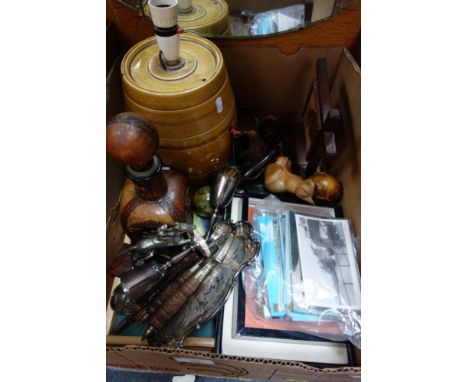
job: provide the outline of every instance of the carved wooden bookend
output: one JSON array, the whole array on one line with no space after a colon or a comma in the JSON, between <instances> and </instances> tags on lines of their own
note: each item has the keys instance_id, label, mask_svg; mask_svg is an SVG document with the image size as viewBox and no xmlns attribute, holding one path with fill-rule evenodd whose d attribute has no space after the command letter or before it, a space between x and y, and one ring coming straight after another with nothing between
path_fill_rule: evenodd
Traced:
<instances>
[{"instance_id":1,"label":"carved wooden bookend","mask_svg":"<svg viewBox=\"0 0 468 382\"><path fill-rule=\"evenodd\" d=\"M159 157L155 155L159 145L159 137L151 123L136 113L125 112L117 115L108 122L106 132L107 152L118 161L125 165L128 178L125 182L120 201L120 213L122 226L129 237L133 240L137 240L162 224L173 225L177 222L184 222L186 217L187 180L183 175L171 170L163 170Z\"/></svg>"},{"instance_id":2,"label":"carved wooden bookend","mask_svg":"<svg viewBox=\"0 0 468 382\"><path fill-rule=\"evenodd\" d=\"M301 199L311 204L315 204L313 200L322 200L333 203L340 199L342 192L341 185L337 179L328 174L320 173L314 175L306 179L291 173L291 162L286 156L279 156L276 162L267 166L265 173L265 185L268 190L273 193L278 193L291 192Z\"/></svg>"}]
</instances>

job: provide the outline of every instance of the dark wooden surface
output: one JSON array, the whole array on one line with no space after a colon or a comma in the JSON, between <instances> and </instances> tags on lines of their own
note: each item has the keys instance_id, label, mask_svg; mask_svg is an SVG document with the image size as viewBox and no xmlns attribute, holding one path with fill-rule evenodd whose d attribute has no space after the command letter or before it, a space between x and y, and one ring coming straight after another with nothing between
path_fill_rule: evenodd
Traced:
<instances>
[{"instance_id":1,"label":"dark wooden surface","mask_svg":"<svg viewBox=\"0 0 468 382\"><path fill-rule=\"evenodd\" d=\"M345 46L351 51L355 50L356 45L359 44L361 21L360 2L331 19L322 21L310 27L298 31L285 33L274 36L249 39L212 39L218 45L228 45L243 44L251 46L277 46L284 54L291 54L296 52L303 46Z\"/></svg>"},{"instance_id":2,"label":"dark wooden surface","mask_svg":"<svg viewBox=\"0 0 468 382\"><path fill-rule=\"evenodd\" d=\"M127 112L116 114L108 123L106 130L106 138L107 152L115 159L124 165L133 166L144 166L148 164L157 150L159 145L159 138L151 123L141 116L135 113Z\"/></svg>"},{"instance_id":3,"label":"dark wooden surface","mask_svg":"<svg viewBox=\"0 0 468 382\"><path fill-rule=\"evenodd\" d=\"M284 53L288 54L296 52L301 46L345 46L353 52L358 51L360 46L361 10L360 1L358 3L343 11L338 15L331 19L322 21L310 27L298 31L286 33L274 36L249 39L212 39L216 44L225 46L243 44L251 46L278 46ZM106 0L106 18L115 25L123 48L127 49L139 41L154 35L153 27L151 21L145 17L140 17L137 12L133 11L114 0Z\"/></svg>"}]
</instances>

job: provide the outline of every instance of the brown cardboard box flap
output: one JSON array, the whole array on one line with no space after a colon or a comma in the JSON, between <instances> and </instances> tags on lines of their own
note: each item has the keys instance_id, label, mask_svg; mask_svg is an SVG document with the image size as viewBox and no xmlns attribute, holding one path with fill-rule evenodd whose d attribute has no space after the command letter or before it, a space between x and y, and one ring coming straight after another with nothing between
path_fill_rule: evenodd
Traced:
<instances>
[{"instance_id":1,"label":"brown cardboard box flap","mask_svg":"<svg viewBox=\"0 0 468 382\"><path fill-rule=\"evenodd\" d=\"M344 216L352 220L356 235L360 238L361 212L361 131L361 94L360 69L348 50L344 49L333 83L331 91L331 97L332 105L338 105L345 122L344 125L347 130L347 144L348 152L345 159L346 163L337 174L342 183L346 185L341 202L343 209Z\"/></svg>"},{"instance_id":2,"label":"brown cardboard box flap","mask_svg":"<svg viewBox=\"0 0 468 382\"><path fill-rule=\"evenodd\" d=\"M301 119L303 110L310 93L312 84L315 77L315 66L318 58L326 58L328 71L330 78L334 78L343 49L339 47L304 47L293 54L288 55L284 54L276 47L250 47L220 46L226 64L238 107L243 108L253 108L257 113L274 114L278 119L294 122Z\"/></svg>"},{"instance_id":3,"label":"brown cardboard box flap","mask_svg":"<svg viewBox=\"0 0 468 382\"><path fill-rule=\"evenodd\" d=\"M109 366L128 369L139 369L139 366L133 362L129 361L128 359L123 356L121 352L108 348L106 354L106 365Z\"/></svg>"},{"instance_id":4,"label":"brown cardboard box flap","mask_svg":"<svg viewBox=\"0 0 468 382\"><path fill-rule=\"evenodd\" d=\"M221 376L229 378L254 379L270 379L274 380L293 379L311 381L332 381L349 380L349 378L360 378L360 368L349 367L320 369L296 362L245 357L239 357L180 349L166 349L150 347L130 346L123 347L107 347L107 365L113 367L135 368L136 364L138 369L151 371L192 374L206 376Z\"/></svg>"}]
</instances>

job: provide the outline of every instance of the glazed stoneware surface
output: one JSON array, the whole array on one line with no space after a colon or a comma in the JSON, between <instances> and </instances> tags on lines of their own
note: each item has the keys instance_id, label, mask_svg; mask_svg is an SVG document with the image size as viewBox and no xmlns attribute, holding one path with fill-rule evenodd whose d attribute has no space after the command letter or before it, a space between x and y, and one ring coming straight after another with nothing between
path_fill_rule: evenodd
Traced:
<instances>
[{"instance_id":1,"label":"glazed stoneware surface","mask_svg":"<svg viewBox=\"0 0 468 382\"><path fill-rule=\"evenodd\" d=\"M223 35L228 34L230 29L229 22L228 4L223 0L219 0L215 1L211 0L192 0L192 11L186 14L180 13L178 15L178 25L184 29L200 33L204 33L212 35ZM146 4L144 10L145 14L150 18L150 13L148 4Z\"/></svg>"},{"instance_id":2,"label":"glazed stoneware surface","mask_svg":"<svg viewBox=\"0 0 468 382\"><path fill-rule=\"evenodd\" d=\"M164 164L187 175L192 183L200 183L206 181L213 172L227 165L231 152L230 129L236 127L237 118L234 97L222 56L218 48L208 40L192 34L185 33L180 36L180 56L185 63L180 69L167 71L161 66L159 58L159 48L155 36L144 40L132 47L126 54L122 62L122 74L125 104L128 110L136 112L144 116L153 123L159 135L160 143L159 153Z\"/></svg>"}]
</instances>

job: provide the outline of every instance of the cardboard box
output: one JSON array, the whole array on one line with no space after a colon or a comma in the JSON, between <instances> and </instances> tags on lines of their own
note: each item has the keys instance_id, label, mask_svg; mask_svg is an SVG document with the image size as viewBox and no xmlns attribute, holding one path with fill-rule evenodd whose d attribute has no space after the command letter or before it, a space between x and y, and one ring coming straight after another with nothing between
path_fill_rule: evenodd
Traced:
<instances>
[{"instance_id":1,"label":"cardboard box","mask_svg":"<svg viewBox=\"0 0 468 382\"><path fill-rule=\"evenodd\" d=\"M342 202L344 215L352 220L358 239L360 235L360 69L348 51L340 47L304 47L294 54L285 55L274 47L251 47L230 45L221 48L228 70L238 107L248 107L261 113L270 114L294 124L304 126L304 117L313 106L312 85L316 75L316 62L318 58L326 58L329 78L331 85L331 106L337 106L344 112L347 130L346 158L336 175L343 184L344 191ZM318 369L299 362L295 362L228 356L206 352L183 349L167 349L133 345L119 346L107 346L107 366L112 367L171 373L249 379L317 381L346 381L360 379L361 367L349 367ZM118 214L118 201L124 178L122 168L108 157L107 169L107 267L124 239L124 235ZM122 105L122 96L118 86L120 71L111 69L108 76L108 118L120 110L115 105ZM113 280L108 276L107 295L108 299ZM360 366L360 351L356 352L356 358ZM113 69L120 68L118 59ZM305 128L304 143L308 132Z\"/></svg>"}]
</instances>

